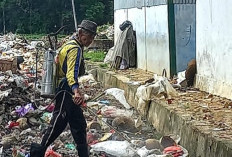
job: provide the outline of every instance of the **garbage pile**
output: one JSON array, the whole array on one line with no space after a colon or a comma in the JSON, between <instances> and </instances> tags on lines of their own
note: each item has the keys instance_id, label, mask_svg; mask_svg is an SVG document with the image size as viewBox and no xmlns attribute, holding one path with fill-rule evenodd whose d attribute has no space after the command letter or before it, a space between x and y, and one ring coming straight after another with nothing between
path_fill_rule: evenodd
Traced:
<instances>
[{"instance_id":1,"label":"garbage pile","mask_svg":"<svg viewBox=\"0 0 232 157\"><path fill-rule=\"evenodd\" d=\"M38 69L41 69L42 67L42 60L44 49L43 51L44 42L40 41L33 41L29 43L23 38L17 38L15 34L10 33L8 34L0 37L0 59L8 60L12 60L13 58L17 58L17 61L22 64L20 64L19 69L20 69L24 72L28 72L35 73L36 61L36 55L38 52L38 61L39 59L38 65Z\"/></svg>"},{"instance_id":2,"label":"garbage pile","mask_svg":"<svg viewBox=\"0 0 232 157\"><path fill-rule=\"evenodd\" d=\"M101 86L99 82L96 82L91 74L79 78L80 88L85 93L85 97L88 101L86 106L83 110L87 121L87 141L90 148L90 152L91 156L102 157L153 157L162 157L166 156L183 157L188 155L188 151L179 145L180 138L174 135L162 136L156 132L150 125L146 123L140 115L134 110L130 106L125 99L123 90L115 88L105 90ZM40 98L39 87L35 85L34 68L36 51L43 49L43 42L32 43L29 44L11 34L5 37L0 37L1 43L1 54L0 58L9 58L20 55L26 58L22 65L20 65L22 69L15 74L10 71L0 72L0 144L0 156L8 157L30 157L29 151L31 142L41 143L41 139L47 128L51 119L55 104L51 99L44 99ZM75 144L68 126L64 131L46 151L45 157L77 157L77 152ZM42 55L38 68L40 70L42 66Z\"/></svg>"},{"instance_id":3,"label":"garbage pile","mask_svg":"<svg viewBox=\"0 0 232 157\"><path fill-rule=\"evenodd\" d=\"M99 26L97 31L98 33L97 38L100 39L108 39L113 40L114 36L114 26L112 25L108 25L110 24L106 25Z\"/></svg>"}]
</instances>

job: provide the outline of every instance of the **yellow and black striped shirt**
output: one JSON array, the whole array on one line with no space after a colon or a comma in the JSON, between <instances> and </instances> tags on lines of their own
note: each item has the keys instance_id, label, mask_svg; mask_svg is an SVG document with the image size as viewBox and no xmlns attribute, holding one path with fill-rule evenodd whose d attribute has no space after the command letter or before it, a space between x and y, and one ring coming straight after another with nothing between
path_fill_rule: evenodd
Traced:
<instances>
[{"instance_id":1,"label":"yellow and black striped shirt","mask_svg":"<svg viewBox=\"0 0 232 157\"><path fill-rule=\"evenodd\" d=\"M77 40L73 39L65 43L60 49L58 56L59 60L58 69L58 76L59 78L64 77L66 77L69 85L72 90L79 87L78 80L79 70L83 53L83 50L80 44Z\"/></svg>"}]
</instances>

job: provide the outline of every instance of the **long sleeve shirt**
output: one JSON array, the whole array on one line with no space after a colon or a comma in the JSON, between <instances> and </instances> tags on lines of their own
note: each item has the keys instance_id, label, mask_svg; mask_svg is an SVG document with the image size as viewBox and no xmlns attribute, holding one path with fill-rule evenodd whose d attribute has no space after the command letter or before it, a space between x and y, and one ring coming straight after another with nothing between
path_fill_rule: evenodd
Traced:
<instances>
[{"instance_id":1,"label":"long sleeve shirt","mask_svg":"<svg viewBox=\"0 0 232 157\"><path fill-rule=\"evenodd\" d=\"M59 78L64 77L66 77L69 85L72 89L73 90L79 87L78 80L79 73L83 50L80 44L75 40L70 40L62 46L60 50L58 55L59 59L58 68L58 72Z\"/></svg>"}]
</instances>

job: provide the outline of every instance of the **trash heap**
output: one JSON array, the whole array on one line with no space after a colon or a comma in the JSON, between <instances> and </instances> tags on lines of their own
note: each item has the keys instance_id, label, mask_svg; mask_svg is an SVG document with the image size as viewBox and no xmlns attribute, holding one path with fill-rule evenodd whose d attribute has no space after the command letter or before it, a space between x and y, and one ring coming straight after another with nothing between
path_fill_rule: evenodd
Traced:
<instances>
[{"instance_id":1,"label":"trash heap","mask_svg":"<svg viewBox=\"0 0 232 157\"><path fill-rule=\"evenodd\" d=\"M109 24L105 25L103 25L98 27L97 32L98 32L97 35L98 33L97 38L100 39L108 39L113 40L114 36L114 26Z\"/></svg>"},{"instance_id":2,"label":"trash heap","mask_svg":"<svg viewBox=\"0 0 232 157\"><path fill-rule=\"evenodd\" d=\"M33 74L35 73L36 63L36 54L38 54L38 69L41 69L42 67L43 56L44 48L43 50L44 42L42 41L31 41L30 43L22 37L16 37L16 35L11 33L8 34L0 37L0 60L12 60L16 58L17 60L17 62L22 63L19 67L24 73L29 73Z\"/></svg>"},{"instance_id":3,"label":"trash heap","mask_svg":"<svg viewBox=\"0 0 232 157\"><path fill-rule=\"evenodd\" d=\"M115 88L103 89L100 83L95 81L92 75L90 74L79 78L80 87L83 92L87 101L86 105L83 109L87 122L87 141L90 148L91 156L102 157L166 157L170 156L179 157L183 157L188 155L188 151L179 145L180 137L176 135L161 136L149 125L139 113L130 107L125 98L123 90ZM25 40L16 38L12 33L8 35L0 38L1 59L8 59L17 56L23 56L25 61L20 65L21 70L14 74L10 70L5 72L0 72L0 145L0 156L8 157L29 157L30 144L33 142L40 143L41 139L47 128L51 119L55 104L51 99L40 99L39 86L35 86L35 59L37 51L43 51L43 42L30 43L26 43ZM68 126L65 130L47 150L45 157L77 157L77 151ZM41 53L38 66L38 72L42 67L43 58Z\"/></svg>"}]
</instances>

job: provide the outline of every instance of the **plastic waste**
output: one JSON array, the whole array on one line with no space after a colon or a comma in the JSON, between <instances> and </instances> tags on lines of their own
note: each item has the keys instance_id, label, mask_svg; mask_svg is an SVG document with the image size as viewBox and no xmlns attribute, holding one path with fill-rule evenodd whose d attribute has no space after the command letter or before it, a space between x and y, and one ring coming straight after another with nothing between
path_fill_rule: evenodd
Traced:
<instances>
[{"instance_id":1,"label":"plastic waste","mask_svg":"<svg viewBox=\"0 0 232 157\"><path fill-rule=\"evenodd\" d=\"M12 157L25 157L26 155L25 154L25 150L18 150L14 148L13 147L12 153Z\"/></svg>"},{"instance_id":2,"label":"plastic waste","mask_svg":"<svg viewBox=\"0 0 232 157\"><path fill-rule=\"evenodd\" d=\"M177 146L171 146L166 148L165 148L163 152L165 154L169 154L175 157L179 157L183 156L184 153L181 147Z\"/></svg>"},{"instance_id":3,"label":"plastic waste","mask_svg":"<svg viewBox=\"0 0 232 157\"><path fill-rule=\"evenodd\" d=\"M27 122L27 118L20 118L15 122L19 123L19 124L20 129L24 129L23 130L28 128L29 127Z\"/></svg>"},{"instance_id":4,"label":"plastic waste","mask_svg":"<svg viewBox=\"0 0 232 157\"><path fill-rule=\"evenodd\" d=\"M136 94L136 99L138 103L137 108L138 111L143 115L145 115L147 111L149 102L150 101L152 96L159 97L163 96L168 99L171 99L171 97L175 96L178 94L177 92L172 86L167 79L167 78L160 76L155 75L153 83L151 84L141 85L143 86L138 87Z\"/></svg>"},{"instance_id":5,"label":"plastic waste","mask_svg":"<svg viewBox=\"0 0 232 157\"><path fill-rule=\"evenodd\" d=\"M108 117L115 118L121 116L131 117L133 113L133 111L131 110L120 109L114 106L106 106L101 109L101 113L104 117Z\"/></svg>"},{"instance_id":6,"label":"plastic waste","mask_svg":"<svg viewBox=\"0 0 232 157\"><path fill-rule=\"evenodd\" d=\"M149 155L149 151L148 148L147 150L145 146L137 150L137 154L141 157L147 157Z\"/></svg>"},{"instance_id":7,"label":"plastic waste","mask_svg":"<svg viewBox=\"0 0 232 157\"><path fill-rule=\"evenodd\" d=\"M114 133L105 133L103 137L100 139L98 140L101 142L108 140L112 135Z\"/></svg>"},{"instance_id":8,"label":"plastic waste","mask_svg":"<svg viewBox=\"0 0 232 157\"><path fill-rule=\"evenodd\" d=\"M16 111L15 111L18 115L19 116L21 117L25 116L28 112L33 111L34 111L34 109L31 103L29 104L28 104L24 106L21 107L19 106L16 107Z\"/></svg>"},{"instance_id":9,"label":"plastic waste","mask_svg":"<svg viewBox=\"0 0 232 157\"><path fill-rule=\"evenodd\" d=\"M91 143L92 145L94 141L94 144L97 143L99 138L100 138L100 134L94 129L90 129L87 133L87 143L91 145Z\"/></svg>"},{"instance_id":10,"label":"plastic waste","mask_svg":"<svg viewBox=\"0 0 232 157\"><path fill-rule=\"evenodd\" d=\"M53 148L48 148L46 152L44 157L62 157L62 155L58 153L56 153L56 152L51 149Z\"/></svg>"},{"instance_id":11,"label":"plastic waste","mask_svg":"<svg viewBox=\"0 0 232 157\"><path fill-rule=\"evenodd\" d=\"M132 147L130 143L126 141L104 141L91 146L92 150L90 151L97 152L105 152L107 154L118 157L134 157L136 154L136 150Z\"/></svg>"},{"instance_id":12,"label":"plastic waste","mask_svg":"<svg viewBox=\"0 0 232 157\"><path fill-rule=\"evenodd\" d=\"M4 97L9 97L7 96L11 93L12 89L9 89L5 91L0 91L0 101L2 101Z\"/></svg>"},{"instance_id":13,"label":"plastic waste","mask_svg":"<svg viewBox=\"0 0 232 157\"><path fill-rule=\"evenodd\" d=\"M50 121L52 117L52 113L45 112L41 118L43 122L50 123Z\"/></svg>"},{"instance_id":14,"label":"plastic waste","mask_svg":"<svg viewBox=\"0 0 232 157\"><path fill-rule=\"evenodd\" d=\"M113 57L114 47L113 47L109 49L108 52L105 57L104 62L105 63L109 63L113 62Z\"/></svg>"},{"instance_id":15,"label":"plastic waste","mask_svg":"<svg viewBox=\"0 0 232 157\"><path fill-rule=\"evenodd\" d=\"M96 82L92 74L88 74L88 75L81 76L78 80L79 84L90 83L88 84L95 83Z\"/></svg>"},{"instance_id":16,"label":"plastic waste","mask_svg":"<svg viewBox=\"0 0 232 157\"><path fill-rule=\"evenodd\" d=\"M53 103L49 105L48 105L46 109L48 112L53 112L53 111L55 108L55 104Z\"/></svg>"},{"instance_id":17,"label":"plastic waste","mask_svg":"<svg viewBox=\"0 0 232 157\"><path fill-rule=\"evenodd\" d=\"M11 129L15 127L19 126L19 122L17 122L9 121L8 124L7 128Z\"/></svg>"},{"instance_id":18,"label":"plastic waste","mask_svg":"<svg viewBox=\"0 0 232 157\"><path fill-rule=\"evenodd\" d=\"M111 103L107 100L100 100L99 103L109 105Z\"/></svg>"},{"instance_id":19,"label":"plastic waste","mask_svg":"<svg viewBox=\"0 0 232 157\"><path fill-rule=\"evenodd\" d=\"M126 109L130 109L131 107L127 102L125 97L124 94L125 93L124 90L116 88L111 88L106 90L106 95L109 94L107 95L111 95L115 97Z\"/></svg>"},{"instance_id":20,"label":"plastic waste","mask_svg":"<svg viewBox=\"0 0 232 157\"><path fill-rule=\"evenodd\" d=\"M65 144L65 148L71 149L72 150L76 149L74 144L68 143L69 144Z\"/></svg>"}]
</instances>

